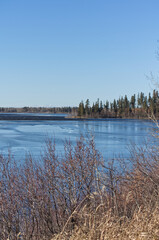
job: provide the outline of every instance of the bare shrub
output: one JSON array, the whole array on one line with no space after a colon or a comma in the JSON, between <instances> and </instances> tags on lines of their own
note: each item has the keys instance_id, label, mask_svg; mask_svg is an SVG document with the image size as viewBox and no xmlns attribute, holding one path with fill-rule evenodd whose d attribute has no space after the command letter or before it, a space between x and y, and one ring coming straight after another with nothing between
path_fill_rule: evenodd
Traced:
<instances>
[{"instance_id":1,"label":"bare shrub","mask_svg":"<svg viewBox=\"0 0 159 240\"><path fill-rule=\"evenodd\" d=\"M45 239L89 239L93 240L118 239L158 239L159 235L158 231L159 203L159 153L157 147L153 147L145 146L141 148L133 147L131 151L130 163L128 164L119 159L118 166L113 160L109 163L104 162L98 151L96 150L93 137L85 138L81 136L74 146L70 141L66 141L64 147L64 154L59 157L56 153L56 146L55 142L49 139L46 144L46 149L38 162L33 160L32 156L28 155L21 165L16 164L12 155L9 153L7 157L0 155L0 239L4 240L9 239L24 239L22 240L34 239L38 240ZM121 162L121 166L119 168L119 162Z\"/></svg>"}]
</instances>

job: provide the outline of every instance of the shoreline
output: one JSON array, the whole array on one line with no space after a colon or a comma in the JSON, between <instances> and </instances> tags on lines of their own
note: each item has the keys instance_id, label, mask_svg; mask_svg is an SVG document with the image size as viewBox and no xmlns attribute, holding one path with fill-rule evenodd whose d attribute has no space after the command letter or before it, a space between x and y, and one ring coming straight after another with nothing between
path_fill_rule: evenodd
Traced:
<instances>
[{"instance_id":1,"label":"shoreline","mask_svg":"<svg viewBox=\"0 0 159 240\"><path fill-rule=\"evenodd\" d=\"M108 118L86 118L76 117L54 116L47 116L41 115L43 116L37 115L29 115L24 113L20 114L0 113L0 121L18 121L22 120L27 121L57 121L55 120L62 121L92 121L96 120L101 121L106 121L111 119L114 120L151 120L148 118L114 118L116 117Z\"/></svg>"}]
</instances>

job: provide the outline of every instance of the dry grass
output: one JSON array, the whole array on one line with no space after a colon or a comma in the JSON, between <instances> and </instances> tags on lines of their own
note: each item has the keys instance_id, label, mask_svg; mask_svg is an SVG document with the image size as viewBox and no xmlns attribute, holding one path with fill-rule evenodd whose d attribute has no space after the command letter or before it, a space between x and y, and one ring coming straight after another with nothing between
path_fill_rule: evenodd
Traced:
<instances>
[{"instance_id":1,"label":"dry grass","mask_svg":"<svg viewBox=\"0 0 159 240\"><path fill-rule=\"evenodd\" d=\"M153 210L145 208L143 209L140 208L137 212L135 212L131 219L123 216L123 217L112 216L111 210L99 215L98 212L99 208L102 208L102 205L99 205L96 210L95 214L89 213L87 212L85 206L78 215L79 220L84 224L78 226L72 231L63 231L52 238L52 240L92 240L129 240L127 239L134 240L159 240L159 208L157 207Z\"/></svg>"}]
</instances>

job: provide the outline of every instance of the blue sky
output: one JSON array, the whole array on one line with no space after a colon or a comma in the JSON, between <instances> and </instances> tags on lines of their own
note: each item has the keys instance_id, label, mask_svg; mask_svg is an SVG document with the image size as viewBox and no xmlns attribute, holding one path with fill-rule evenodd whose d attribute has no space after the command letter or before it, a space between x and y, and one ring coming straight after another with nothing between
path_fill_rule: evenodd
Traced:
<instances>
[{"instance_id":1,"label":"blue sky","mask_svg":"<svg viewBox=\"0 0 159 240\"><path fill-rule=\"evenodd\" d=\"M129 95L142 91L147 94L153 87L150 80L146 76L151 72L156 76L158 75L159 65L156 55L158 49L159 31L159 0L153 0L88 0L0 0L0 106L11 106L15 107L28 106L77 106L80 101L89 98L91 102L95 101L99 98L104 101L107 99L112 100L126 94Z\"/></svg>"}]
</instances>

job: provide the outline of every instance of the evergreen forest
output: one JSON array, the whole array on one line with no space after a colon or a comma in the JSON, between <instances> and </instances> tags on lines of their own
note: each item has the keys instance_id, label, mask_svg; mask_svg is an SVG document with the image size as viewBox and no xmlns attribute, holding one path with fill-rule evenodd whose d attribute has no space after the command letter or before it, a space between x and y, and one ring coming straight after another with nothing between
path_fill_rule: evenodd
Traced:
<instances>
[{"instance_id":1,"label":"evergreen forest","mask_svg":"<svg viewBox=\"0 0 159 240\"><path fill-rule=\"evenodd\" d=\"M111 103L107 100L104 102L99 100L99 97L96 102L91 105L89 99L87 99L85 103L82 100L79 104L78 109L78 117L95 118L138 118L136 119L142 118L146 118L150 116L148 115L154 116L159 119L159 94L157 90L153 90L152 95L150 92L147 97L143 92L136 94L138 95L132 95L129 100L126 94L124 97L119 97L118 99L114 99Z\"/></svg>"}]
</instances>

